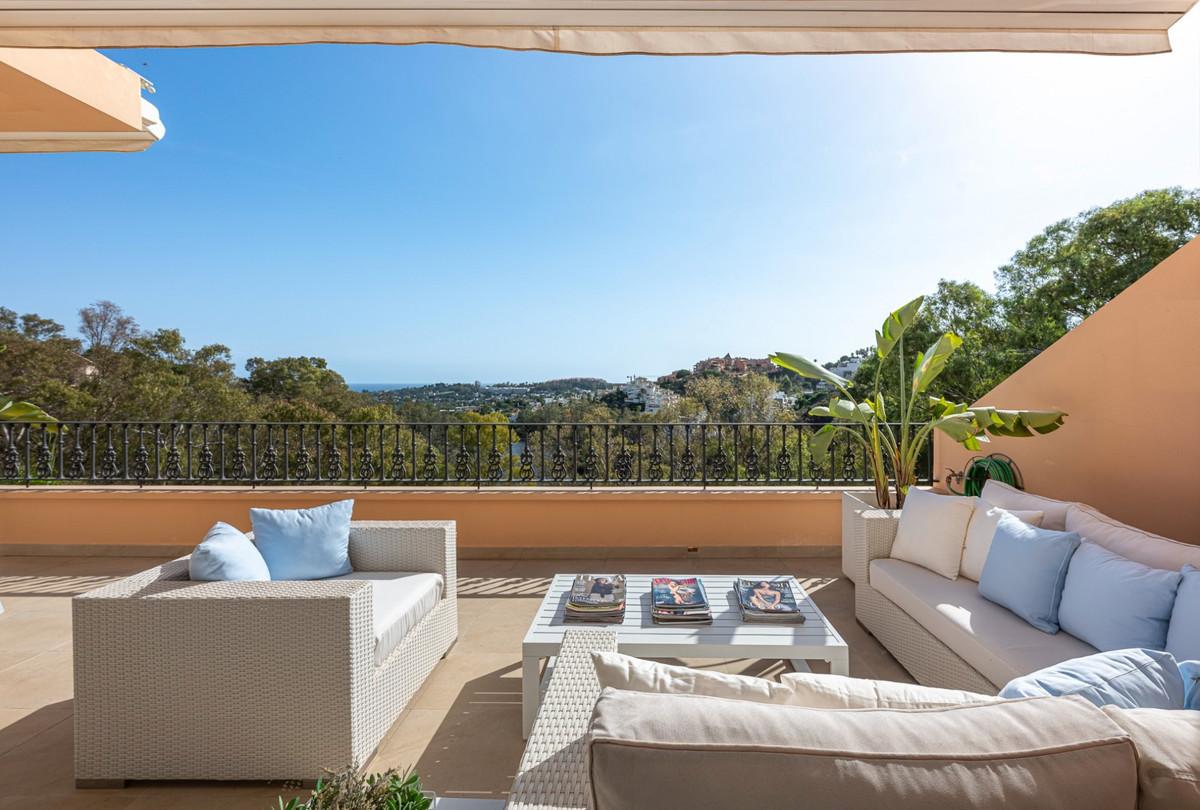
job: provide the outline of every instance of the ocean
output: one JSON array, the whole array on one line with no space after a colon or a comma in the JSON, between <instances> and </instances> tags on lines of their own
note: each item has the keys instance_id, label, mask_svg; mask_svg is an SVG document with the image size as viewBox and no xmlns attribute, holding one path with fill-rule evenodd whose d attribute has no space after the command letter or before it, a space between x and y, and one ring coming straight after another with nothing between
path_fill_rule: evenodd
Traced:
<instances>
[{"instance_id":1,"label":"ocean","mask_svg":"<svg viewBox=\"0 0 1200 810\"><path fill-rule=\"evenodd\" d=\"M359 392L375 392L420 387L428 384L426 383L346 383L351 390Z\"/></svg>"}]
</instances>

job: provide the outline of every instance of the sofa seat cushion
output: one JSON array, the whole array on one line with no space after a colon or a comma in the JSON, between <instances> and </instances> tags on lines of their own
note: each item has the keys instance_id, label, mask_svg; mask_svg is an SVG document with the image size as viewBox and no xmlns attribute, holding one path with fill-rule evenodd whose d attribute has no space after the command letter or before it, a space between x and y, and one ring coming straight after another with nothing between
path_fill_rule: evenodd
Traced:
<instances>
[{"instance_id":1,"label":"sofa seat cushion","mask_svg":"<svg viewBox=\"0 0 1200 810\"><path fill-rule=\"evenodd\" d=\"M664 695L605 689L595 705L587 747L592 809L599 810L651 807L692 808L817 808L911 810L934 808L1035 808L1082 807L1091 810L1131 810L1137 802L1137 764L1134 746L1127 733L1098 709L1077 698L1041 698L927 710L867 709L836 711L764 704L695 695Z\"/></svg>"},{"instance_id":2,"label":"sofa seat cushion","mask_svg":"<svg viewBox=\"0 0 1200 810\"><path fill-rule=\"evenodd\" d=\"M963 578L951 581L918 566L892 559L876 559L870 565L870 585L878 590L999 688L1015 678L1063 661L1092 654L1095 648L1065 633L1047 634L1035 628L1008 610L983 598L974 582Z\"/></svg>"},{"instance_id":3,"label":"sofa seat cushion","mask_svg":"<svg viewBox=\"0 0 1200 810\"><path fill-rule=\"evenodd\" d=\"M359 571L328 579L366 581L371 583L376 665L382 665L416 625L435 608L444 591L444 580L439 573L423 573Z\"/></svg>"}]
</instances>

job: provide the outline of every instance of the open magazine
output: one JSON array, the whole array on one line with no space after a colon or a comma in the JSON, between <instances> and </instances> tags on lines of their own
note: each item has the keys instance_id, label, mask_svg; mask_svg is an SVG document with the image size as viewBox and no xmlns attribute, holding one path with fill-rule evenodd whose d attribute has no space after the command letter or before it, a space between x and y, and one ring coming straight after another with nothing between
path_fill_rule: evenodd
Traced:
<instances>
[{"instance_id":1,"label":"open magazine","mask_svg":"<svg viewBox=\"0 0 1200 810\"><path fill-rule=\"evenodd\" d=\"M735 586L744 621L781 622L804 622L804 616L800 609L790 576L768 579L739 579Z\"/></svg>"}]
</instances>

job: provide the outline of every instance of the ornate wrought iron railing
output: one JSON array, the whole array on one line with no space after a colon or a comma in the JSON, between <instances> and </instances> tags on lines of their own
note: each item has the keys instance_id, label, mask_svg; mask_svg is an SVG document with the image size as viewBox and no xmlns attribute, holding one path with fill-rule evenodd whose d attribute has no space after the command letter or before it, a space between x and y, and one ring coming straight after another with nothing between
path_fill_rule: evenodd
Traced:
<instances>
[{"instance_id":1,"label":"ornate wrought iron railing","mask_svg":"<svg viewBox=\"0 0 1200 810\"><path fill-rule=\"evenodd\" d=\"M522 486L553 487L636 486L835 486L868 484L871 478L861 444L846 436L836 439L825 453L814 453L808 442L821 422L715 423L498 424L494 423L241 423L61 422L53 424L9 423L0 428L0 483L32 485L77 484L195 485ZM932 461L927 452L919 467L922 483L932 479Z\"/></svg>"}]
</instances>

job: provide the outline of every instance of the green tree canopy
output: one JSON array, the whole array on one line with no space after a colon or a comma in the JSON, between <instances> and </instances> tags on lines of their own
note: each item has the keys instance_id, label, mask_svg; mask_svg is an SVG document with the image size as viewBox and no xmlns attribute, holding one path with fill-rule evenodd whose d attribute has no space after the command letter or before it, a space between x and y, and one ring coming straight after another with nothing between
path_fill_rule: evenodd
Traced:
<instances>
[{"instance_id":1,"label":"green tree canopy","mask_svg":"<svg viewBox=\"0 0 1200 810\"><path fill-rule=\"evenodd\" d=\"M1171 188L1151 191L1054 223L1032 239L995 273L997 292L994 296L973 283L942 280L906 334L907 345L925 347L939 335L949 331L964 338L964 348L952 356L938 383L940 393L956 401L974 402L1200 233L1200 191ZM878 360L871 354L855 374L856 389L870 387ZM885 395L889 412L895 412L895 393Z\"/></svg>"}]
</instances>

